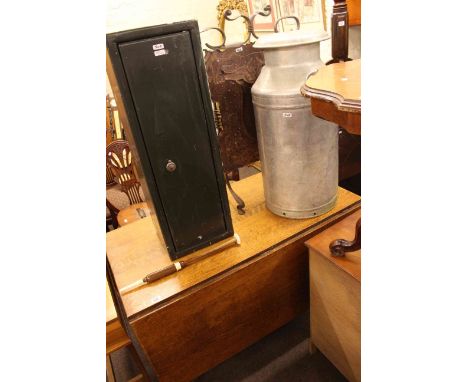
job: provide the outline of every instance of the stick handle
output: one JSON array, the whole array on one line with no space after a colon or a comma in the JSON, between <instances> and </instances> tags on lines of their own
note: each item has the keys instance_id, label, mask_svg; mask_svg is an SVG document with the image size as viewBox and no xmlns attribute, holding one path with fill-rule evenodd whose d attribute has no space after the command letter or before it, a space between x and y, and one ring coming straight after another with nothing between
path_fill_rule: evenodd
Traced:
<instances>
[{"instance_id":1,"label":"stick handle","mask_svg":"<svg viewBox=\"0 0 468 382\"><path fill-rule=\"evenodd\" d=\"M201 256L184 261L175 262L163 268L151 273L147 275L141 280L139 280L119 290L121 294L123 294L131 290L135 289L144 284L151 283L164 277L168 276L181 270L187 266L193 264L210 256L218 252L234 245L240 245L240 236L236 233L229 240L214 248Z\"/></svg>"},{"instance_id":2,"label":"stick handle","mask_svg":"<svg viewBox=\"0 0 468 382\"><path fill-rule=\"evenodd\" d=\"M183 261L179 261L181 262L176 262L169 265L161 269L151 273L144 277L143 280L146 283L150 283L177 272L185 267L185 265Z\"/></svg>"}]
</instances>

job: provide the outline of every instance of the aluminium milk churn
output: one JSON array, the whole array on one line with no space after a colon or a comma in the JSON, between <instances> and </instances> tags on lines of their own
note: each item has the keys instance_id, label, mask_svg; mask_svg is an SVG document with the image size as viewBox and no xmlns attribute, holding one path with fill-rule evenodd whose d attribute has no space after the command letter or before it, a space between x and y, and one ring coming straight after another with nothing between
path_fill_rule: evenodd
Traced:
<instances>
[{"instance_id":1,"label":"aluminium milk churn","mask_svg":"<svg viewBox=\"0 0 468 382\"><path fill-rule=\"evenodd\" d=\"M260 157L262 164L263 179L266 205L269 210L278 215L289 218L306 218L320 215L330 210L335 205L338 186L338 125L318 118L311 113L310 100L301 95L300 89L308 77L324 65L320 58L320 41L328 39L329 35L325 32L295 31L260 36L253 47L264 50L265 64L251 91L254 108Z\"/></svg>"}]
</instances>

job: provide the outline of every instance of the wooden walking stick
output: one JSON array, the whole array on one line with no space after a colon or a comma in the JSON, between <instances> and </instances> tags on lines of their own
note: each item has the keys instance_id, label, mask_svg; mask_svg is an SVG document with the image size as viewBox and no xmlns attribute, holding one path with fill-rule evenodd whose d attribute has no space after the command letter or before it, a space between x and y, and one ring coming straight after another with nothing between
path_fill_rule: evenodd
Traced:
<instances>
[{"instance_id":1,"label":"wooden walking stick","mask_svg":"<svg viewBox=\"0 0 468 382\"><path fill-rule=\"evenodd\" d=\"M238 234L234 232L234 236L225 241L219 245L211 249L207 252L195 257L185 260L175 262L161 269L151 273L147 275L142 279L128 285L118 290L122 295L141 286L147 284L151 283L160 279L167 276L177 272L188 266L196 263L208 257L224 250L232 246L236 245L240 245L240 238Z\"/></svg>"}]
</instances>

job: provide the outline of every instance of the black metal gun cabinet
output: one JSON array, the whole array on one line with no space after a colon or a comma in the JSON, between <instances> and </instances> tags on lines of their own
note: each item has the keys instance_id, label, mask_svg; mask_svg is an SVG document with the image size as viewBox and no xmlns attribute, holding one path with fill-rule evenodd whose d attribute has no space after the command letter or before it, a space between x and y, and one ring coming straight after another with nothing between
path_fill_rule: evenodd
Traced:
<instances>
[{"instance_id":1,"label":"black metal gun cabinet","mask_svg":"<svg viewBox=\"0 0 468 382\"><path fill-rule=\"evenodd\" d=\"M174 259L233 235L233 231L208 88L197 21L185 21L108 34L107 39L108 60L107 69L116 99L122 103L124 114L123 122L128 122L127 136L131 145L137 152L136 162L141 182L151 208L156 212L158 222L171 258Z\"/></svg>"}]
</instances>

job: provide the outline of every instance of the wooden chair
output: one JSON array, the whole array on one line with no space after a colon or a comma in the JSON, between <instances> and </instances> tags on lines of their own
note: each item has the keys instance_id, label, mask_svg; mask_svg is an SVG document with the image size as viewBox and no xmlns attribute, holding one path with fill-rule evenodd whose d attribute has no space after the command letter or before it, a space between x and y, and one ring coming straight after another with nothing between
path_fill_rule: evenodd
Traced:
<instances>
[{"instance_id":1,"label":"wooden chair","mask_svg":"<svg viewBox=\"0 0 468 382\"><path fill-rule=\"evenodd\" d=\"M117 182L121 187L121 191L127 195L131 204L140 203L144 201L140 191L141 185L136 177L132 163L132 154L128 142L124 140L115 140L108 145L106 149L106 160L115 175Z\"/></svg>"},{"instance_id":2,"label":"wooden chair","mask_svg":"<svg viewBox=\"0 0 468 382\"><path fill-rule=\"evenodd\" d=\"M130 180L136 178L132 164L132 154L128 142L124 140L119 139L113 141L107 145L106 150L106 159L107 163L111 168L116 178L117 182L121 185Z\"/></svg>"},{"instance_id":3,"label":"wooden chair","mask_svg":"<svg viewBox=\"0 0 468 382\"><path fill-rule=\"evenodd\" d=\"M132 163L132 155L127 141L123 140L115 140L108 145L106 149L106 164L112 171L117 182L116 186L107 187L106 196L106 227L111 224L114 228L118 228L117 215L120 210L134 204L144 202L144 196L141 191L141 185L136 176ZM124 193L127 197L122 197Z\"/></svg>"}]
</instances>

